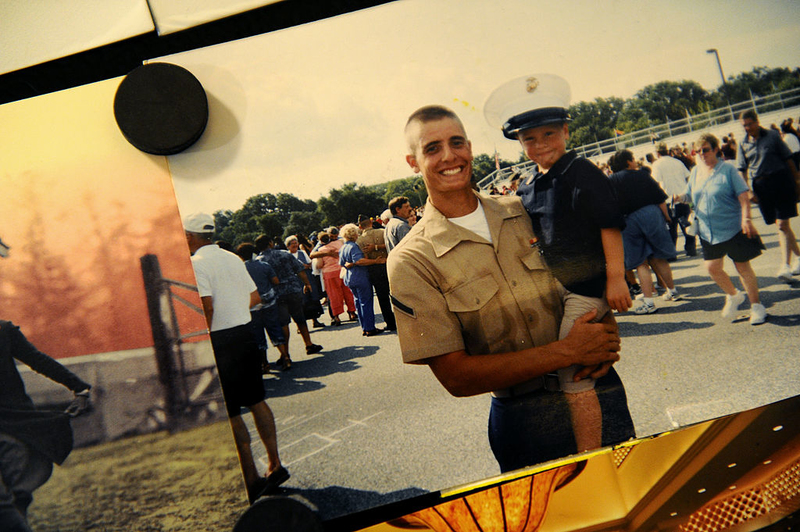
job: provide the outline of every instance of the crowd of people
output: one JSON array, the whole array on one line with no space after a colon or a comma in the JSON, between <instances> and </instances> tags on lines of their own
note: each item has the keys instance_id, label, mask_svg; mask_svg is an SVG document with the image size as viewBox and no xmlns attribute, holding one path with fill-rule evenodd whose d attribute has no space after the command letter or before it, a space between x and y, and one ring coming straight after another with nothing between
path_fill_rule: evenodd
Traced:
<instances>
[{"instance_id":1,"label":"crowd of people","mask_svg":"<svg viewBox=\"0 0 800 532\"><path fill-rule=\"evenodd\" d=\"M407 196L398 196L391 200L386 211L375 217L358 216L357 224L349 223L340 227L332 226L307 238L303 235L292 235L281 241L262 234L252 242L241 243L235 248L223 241L212 241L215 228L213 216L205 213L194 213L184 218L183 223L207 323L227 409L250 501L273 492L291 476L281 463L273 414L266 402L262 377L271 371L267 356L268 342L280 353L275 365L283 372L292 368L292 361L289 349L290 325L293 321L309 355L323 352L323 346L313 343L309 328L327 327L320 321L327 307L331 327L341 326L344 313L350 321L359 321L363 336L369 337L396 330L386 267L387 256L419 219ZM250 434L242 418L243 408L248 408L267 453L268 468L264 475L259 475L252 452ZM376 294L385 326L377 328L373 304Z\"/></svg>"},{"instance_id":2,"label":"crowd of people","mask_svg":"<svg viewBox=\"0 0 800 532\"><path fill-rule=\"evenodd\" d=\"M767 214L762 216L767 224L778 223L782 259L776 275L782 281L789 282L800 273L800 252L788 220L796 215L796 202L790 201L794 194L800 195L795 173L800 166L800 135L791 117L770 126L769 130L762 128L754 111L748 111L739 118L746 130L744 143L749 147L749 158L740 148L733 131L719 139L710 134L700 134L696 141L668 146L663 141L655 145L655 151L637 159L630 150L620 150L596 166L612 181L626 217L625 239L626 279L631 295L643 301L632 310L641 315L658 311L653 299L661 288L665 300L681 299L673 283L670 263L677 259L676 247L680 230L683 236L684 252L687 257L697 256L697 242L716 245L736 236L736 242L745 246L731 255L745 291L740 293L723 269L723 255L719 256L719 250L702 251L709 275L727 295L722 315L732 319L747 296L751 304L751 322L758 325L766 320L766 310L760 302L755 277L750 262L765 249L751 220L751 205L760 205L759 196L765 197ZM504 184L491 186L489 193L495 195L516 195L523 178L531 174L516 171ZM727 196L716 186L692 191L692 183L705 184L709 176L716 176L720 171L728 175ZM748 186L746 178L748 165L755 165L756 174ZM769 147L754 149L761 135ZM726 218L723 230L717 225L719 218ZM763 158L768 160L765 172L760 166ZM665 222L669 238L665 238L662 230ZM777 177L763 178L771 173L778 173ZM733 218L741 218L742 224L734 223ZM646 254L646 261L634 256ZM709 232L714 221L714 233ZM751 131L745 126L752 123Z\"/></svg>"}]
</instances>

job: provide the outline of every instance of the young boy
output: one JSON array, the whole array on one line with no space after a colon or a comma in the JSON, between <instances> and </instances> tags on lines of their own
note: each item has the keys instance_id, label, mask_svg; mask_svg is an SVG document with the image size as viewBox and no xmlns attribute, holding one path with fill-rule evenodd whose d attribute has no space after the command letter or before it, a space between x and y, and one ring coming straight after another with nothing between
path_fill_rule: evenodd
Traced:
<instances>
[{"instance_id":1,"label":"young boy","mask_svg":"<svg viewBox=\"0 0 800 532\"><path fill-rule=\"evenodd\" d=\"M569 333L575 319L591 311L596 311L595 320L610 319L609 308L622 312L628 310L632 303L624 275L624 257L621 230L625 224L609 179L596 166L573 151L567 152L570 88L564 79L554 75L538 74L512 80L496 89L485 103L485 115L491 125L501 126L505 137L520 142L526 154L538 166L528 175L523 177L517 192L531 218L538 240L532 244L540 249L554 275L567 290L564 300L565 307L559 337L563 338ZM559 382L569 404L578 452L602 446L602 417L593 378L578 379L579 365L559 370Z\"/></svg>"}]
</instances>

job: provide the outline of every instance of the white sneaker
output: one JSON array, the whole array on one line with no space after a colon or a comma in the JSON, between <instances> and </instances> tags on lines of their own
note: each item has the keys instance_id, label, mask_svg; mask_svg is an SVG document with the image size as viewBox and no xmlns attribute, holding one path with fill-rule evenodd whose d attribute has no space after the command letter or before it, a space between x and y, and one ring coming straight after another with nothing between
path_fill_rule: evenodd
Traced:
<instances>
[{"instance_id":1,"label":"white sneaker","mask_svg":"<svg viewBox=\"0 0 800 532\"><path fill-rule=\"evenodd\" d=\"M756 325L763 324L766 320L768 315L764 306L759 303L751 304L750 325Z\"/></svg>"},{"instance_id":2,"label":"white sneaker","mask_svg":"<svg viewBox=\"0 0 800 532\"><path fill-rule=\"evenodd\" d=\"M676 301L682 299L681 295L677 293L677 289L671 289L667 288L665 293L663 294L662 299L665 301Z\"/></svg>"},{"instance_id":3,"label":"white sneaker","mask_svg":"<svg viewBox=\"0 0 800 532\"><path fill-rule=\"evenodd\" d=\"M799 257L795 259L794 263L794 267L792 268L790 273L793 275L800 275L800 257Z\"/></svg>"},{"instance_id":4,"label":"white sneaker","mask_svg":"<svg viewBox=\"0 0 800 532\"><path fill-rule=\"evenodd\" d=\"M744 301L745 297L745 292L737 291L735 295L731 296L726 294L725 300L725 304L722 311L722 317L727 319L731 319L735 318L739 307Z\"/></svg>"},{"instance_id":5,"label":"white sneaker","mask_svg":"<svg viewBox=\"0 0 800 532\"><path fill-rule=\"evenodd\" d=\"M788 264L782 264L778 271L777 276L780 280L787 282L792 282L792 270Z\"/></svg>"},{"instance_id":6,"label":"white sneaker","mask_svg":"<svg viewBox=\"0 0 800 532\"><path fill-rule=\"evenodd\" d=\"M643 300L641 305L638 306L633 309L633 312L638 315L650 314L655 313L657 309L654 304L654 303Z\"/></svg>"}]
</instances>

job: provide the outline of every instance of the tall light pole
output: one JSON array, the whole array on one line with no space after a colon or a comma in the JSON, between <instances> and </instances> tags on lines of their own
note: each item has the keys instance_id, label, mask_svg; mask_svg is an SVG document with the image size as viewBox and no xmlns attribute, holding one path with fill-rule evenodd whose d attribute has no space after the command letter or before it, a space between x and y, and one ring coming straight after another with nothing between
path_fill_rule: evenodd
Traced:
<instances>
[{"instance_id":1,"label":"tall light pole","mask_svg":"<svg viewBox=\"0 0 800 532\"><path fill-rule=\"evenodd\" d=\"M733 118L733 111L730 105L730 100L727 93L727 85L725 77L722 68L721 63L718 51L715 47L706 51L708 53L713 53L716 59L720 75L722 80L722 84L720 88L721 93L724 95L728 103L728 109L731 115L732 120Z\"/></svg>"},{"instance_id":2,"label":"tall light pole","mask_svg":"<svg viewBox=\"0 0 800 532\"><path fill-rule=\"evenodd\" d=\"M714 48L710 49L709 49L705 52L709 53L713 53L715 55L719 71L722 81L722 85L725 86L726 84L726 80L722 69L720 60L718 50Z\"/></svg>"}]
</instances>

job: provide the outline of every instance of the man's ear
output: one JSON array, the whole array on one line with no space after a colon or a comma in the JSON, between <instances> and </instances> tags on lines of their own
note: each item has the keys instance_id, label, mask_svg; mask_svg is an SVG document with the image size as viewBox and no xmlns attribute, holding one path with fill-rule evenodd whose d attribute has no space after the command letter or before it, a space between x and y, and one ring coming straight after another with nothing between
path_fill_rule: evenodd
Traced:
<instances>
[{"instance_id":1,"label":"man's ear","mask_svg":"<svg viewBox=\"0 0 800 532\"><path fill-rule=\"evenodd\" d=\"M418 164L417 163L415 155L411 154L407 154L409 155L406 155L406 160L408 164L414 171L414 172L418 173L420 172L420 168Z\"/></svg>"}]
</instances>

